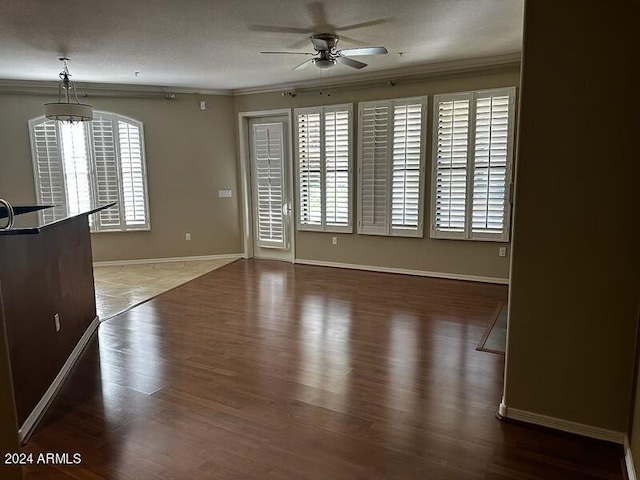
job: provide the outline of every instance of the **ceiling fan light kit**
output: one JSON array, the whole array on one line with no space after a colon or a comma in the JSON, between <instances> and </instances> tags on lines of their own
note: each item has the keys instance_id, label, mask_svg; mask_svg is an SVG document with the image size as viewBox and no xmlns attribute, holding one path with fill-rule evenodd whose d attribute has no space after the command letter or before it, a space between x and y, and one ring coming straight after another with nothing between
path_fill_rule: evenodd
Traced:
<instances>
[{"instance_id":1,"label":"ceiling fan light kit","mask_svg":"<svg viewBox=\"0 0 640 480\"><path fill-rule=\"evenodd\" d=\"M322 69L327 69L333 67L337 62L337 60L333 58L325 58L319 57L321 58L316 58L312 59L313 64Z\"/></svg>"},{"instance_id":2,"label":"ceiling fan light kit","mask_svg":"<svg viewBox=\"0 0 640 480\"><path fill-rule=\"evenodd\" d=\"M71 123L75 123L87 121L91 121L93 116L93 107L87 104L83 104L78 101L77 95L74 83L70 80L70 76L67 63L69 59L65 57L59 58L63 63L63 70L59 75L60 81L58 87L58 102L48 103L44 105L46 119Z\"/></svg>"}]
</instances>

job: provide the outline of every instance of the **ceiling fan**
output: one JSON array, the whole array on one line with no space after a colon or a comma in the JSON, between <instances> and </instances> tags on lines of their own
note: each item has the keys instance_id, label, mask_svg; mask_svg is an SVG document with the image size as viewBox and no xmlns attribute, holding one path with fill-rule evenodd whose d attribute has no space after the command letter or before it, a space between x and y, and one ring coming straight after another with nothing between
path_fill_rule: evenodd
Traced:
<instances>
[{"instance_id":1,"label":"ceiling fan","mask_svg":"<svg viewBox=\"0 0 640 480\"><path fill-rule=\"evenodd\" d=\"M341 50L337 49L337 44L339 40L338 36L334 34L325 33L323 34L317 34L310 37L315 53L305 52L273 51L259 52L264 54L308 55L313 57L293 68L293 70L300 70L312 64L322 69L328 69L339 63L357 69L361 69L367 66L367 64L351 58L351 56L387 54L388 50L384 46L356 48Z\"/></svg>"}]
</instances>

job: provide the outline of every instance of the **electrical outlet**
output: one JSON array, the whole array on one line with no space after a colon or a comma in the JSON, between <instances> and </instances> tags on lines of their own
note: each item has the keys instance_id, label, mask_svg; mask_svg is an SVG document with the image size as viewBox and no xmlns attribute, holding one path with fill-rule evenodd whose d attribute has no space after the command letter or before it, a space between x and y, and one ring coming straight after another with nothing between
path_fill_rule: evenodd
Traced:
<instances>
[{"instance_id":1,"label":"electrical outlet","mask_svg":"<svg viewBox=\"0 0 640 480\"><path fill-rule=\"evenodd\" d=\"M337 245L338 243L338 237L334 237L336 236L332 237L332 245Z\"/></svg>"},{"instance_id":2,"label":"electrical outlet","mask_svg":"<svg viewBox=\"0 0 640 480\"><path fill-rule=\"evenodd\" d=\"M60 322L60 318L58 313L57 312L54 316L54 320L56 332L59 332L61 327Z\"/></svg>"},{"instance_id":3,"label":"electrical outlet","mask_svg":"<svg viewBox=\"0 0 640 480\"><path fill-rule=\"evenodd\" d=\"M218 192L218 197L221 198L231 198L232 196L232 191L229 189L219 189Z\"/></svg>"},{"instance_id":4,"label":"electrical outlet","mask_svg":"<svg viewBox=\"0 0 640 480\"><path fill-rule=\"evenodd\" d=\"M206 111L206 101L200 101L200 110L204 111L205 109Z\"/></svg>"},{"instance_id":5,"label":"electrical outlet","mask_svg":"<svg viewBox=\"0 0 640 480\"><path fill-rule=\"evenodd\" d=\"M499 256L501 257L505 257L507 253L507 251L506 247L499 247Z\"/></svg>"},{"instance_id":6,"label":"electrical outlet","mask_svg":"<svg viewBox=\"0 0 640 480\"><path fill-rule=\"evenodd\" d=\"M191 234L189 233L185 233L185 240L187 241L191 241Z\"/></svg>"}]
</instances>

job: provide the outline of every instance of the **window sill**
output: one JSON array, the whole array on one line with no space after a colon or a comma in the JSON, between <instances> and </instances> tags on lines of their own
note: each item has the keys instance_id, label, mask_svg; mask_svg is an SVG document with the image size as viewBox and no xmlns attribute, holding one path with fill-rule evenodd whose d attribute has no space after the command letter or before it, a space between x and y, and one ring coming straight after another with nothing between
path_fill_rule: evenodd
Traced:
<instances>
[{"instance_id":1,"label":"window sill","mask_svg":"<svg viewBox=\"0 0 640 480\"><path fill-rule=\"evenodd\" d=\"M345 227L330 227L323 230L319 228L305 228L298 226L297 231L301 232L324 233L346 233L350 234L353 233L353 226Z\"/></svg>"},{"instance_id":2,"label":"window sill","mask_svg":"<svg viewBox=\"0 0 640 480\"><path fill-rule=\"evenodd\" d=\"M510 243L509 237L495 236L497 237L487 237L469 238L459 235L447 235L435 232L431 232L430 238L436 240L453 240L458 241L481 242Z\"/></svg>"},{"instance_id":3,"label":"window sill","mask_svg":"<svg viewBox=\"0 0 640 480\"><path fill-rule=\"evenodd\" d=\"M140 228L132 229L134 228L123 230L90 230L90 233L93 234L115 233L120 233L141 232L150 232L152 228L148 227L143 227L145 228Z\"/></svg>"},{"instance_id":4,"label":"window sill","mask_svg":"<svg viewBox=\"0 0 640 480\"><path fill-rule=\"evenodd\" d=\"M394 231L393 233L381 232L356 232L360 235L373 236L379 237L402 238L420 238L418 239L425 238L422 231L417 232L415 231Z\"/></svg>"}]
</instances>

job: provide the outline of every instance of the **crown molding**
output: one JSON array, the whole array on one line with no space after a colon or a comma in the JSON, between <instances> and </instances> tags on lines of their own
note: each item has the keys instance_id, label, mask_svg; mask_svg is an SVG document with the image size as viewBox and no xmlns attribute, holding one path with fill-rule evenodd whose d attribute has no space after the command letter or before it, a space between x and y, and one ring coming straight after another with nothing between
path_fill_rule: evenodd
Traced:
<instances>
[{"instance_id":1,"label":"crown molding","mask_svg":"<svg viewBox=\"0 0 640 480\"><path fill-rule=\"evenodd\" d=\"M166 98L173 95L186 94L215 95L232 95L232 89L195 89L183 87L119 84L95 83L86 83L74 82L79 98L102 97L123 97L146 98ZM0 79L0 93L15 94L58 95L58 81L44 81L22 80Z\"/></svg>"},{"instance_id":2,"label":"crown molding","mask_svg":"<svg viewBox=\"0 0 640 480\"><path fill-rule=\"evenodd\" d=\"M410 83L432 78L490 73L519 69L521 61L520 53L484 57L427 64L348 75L330 78L329 88L333 90L357 86L363 88L390 82ZM310 80L277 84L268 86L234 89L198 89L182 87L120 84L94 83L75 83L79 98L99 97L119 97L173 99L173 95L188 94L213 95L245 95L289 91L302 92L327 87L327 79L318 78ZM31 94L55 96L58 92L58 81L43 81L0 79L0 93L11 94Z\"/></svg>"},{"instance_id":3,"label":"crown molding","mask_svg":"<svg viewBox=\"0 0 640 480\"><path fill-rule=\"evenodd\" d=\"M330 78L329 88L333 90L355 86L362 87L380 85L380 83L397 82L409 83L432 78L489 73L512 70L520 68L521 60L521 53L510 54L417 65L393 69L381 70L368 73L361 73L357 75L347 75ZM232 95L244 95L279 92L285 91L300 92L322 88L327 88L327 79L318 79L286 83L268 86L234 89Z\"/></svg>"}]
</instances>

